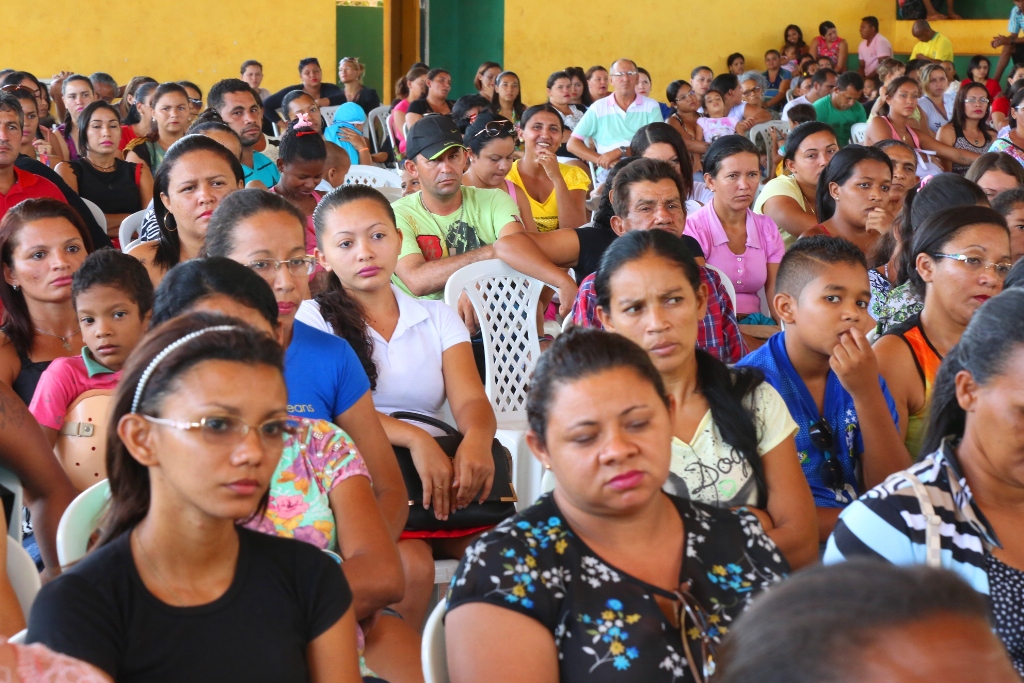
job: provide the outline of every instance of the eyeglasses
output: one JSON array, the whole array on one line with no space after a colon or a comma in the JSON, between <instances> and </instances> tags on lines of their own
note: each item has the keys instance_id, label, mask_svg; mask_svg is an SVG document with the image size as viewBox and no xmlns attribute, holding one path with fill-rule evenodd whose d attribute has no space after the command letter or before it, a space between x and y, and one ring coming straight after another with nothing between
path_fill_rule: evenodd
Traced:
<instances>
[{"instance_id":1,"label":"eyeglasses","mask_svg":"<svg viewBox=\"0 0 1024 683\"><path fill-rule=\"evenodd\" d=\"M307 255L286 260L262 259L251 261L245 265L267 280L273 280L282 265L286 265L290 274L295 277L312 274L315 268L315 259L311 256Z\"/></svg>"},{"instance_id":2,"label":"eyeglasses","mask_svg":"<svg viewBox=\"0 0 1024 683\"><path fill-rule=\"evenodd\" d=\"M684 94L677 96L674 102L679 102L684 101L693 97L697 97L697 93L692 90Z\"/></svg>"},{"instance_id":3,"label":"eyeglasses","mask_svg":"<svg viewBox=\"0 0 1024 683\"><path fill-rule=\"evenodd\" d=\"M680 601L677 619L681 632L681 640L689 668L695 680L699 683L706 683L714 676L716 668L714 657L716 648L719 643L717 635L718 631L712 624L707 612L690 591L692 580L681 585L676 594ZM699 672L690 647L688 632L695 632L694 640L699 639L701 644L701 671ZM688 620L692 628L687 628Z\"/></svg>"},{"instance_id":4,"label":"eyeglasses","mask_svg":"<svg viewBox=\"0 0 1024 683\"><path fill-rule=\"evenodd\" d=\"M199 99L187 98L189 102L192 106L199 107L203 106L202 105L202 99Z\"/></svg>"},{"instance_id":5,"label":"eyeglasses","mask_svg":"<svg viewBox=\"0 0 1024 683\"><path fill-rule=\"evenodd\" d=\"M824 453L825 458L819 470L819 477L825 486L832 489L840 489L845 488L846 482L845 475L841 464L832 452L834 447L834 435L826 419L822 418L810 425L808 431L810 440L813 446Z\"/></svg>"},{"instance_id":6,"label":"eyeglasses","mask_svg":"<svg viewBox=\"0 0 1024 683\"><path fill-rule=\"evenodd\" d=\"M483 134L489 137L499 136L504 132L510 133L514 132L514 124L506 120L492 120L486 124L481 130L474 134L473 139Z\"/></svg>"},{"instance_id":7,"label":"eyeglasses","mask_svg":"<svg viewBox=\"0 0 1024 683\"><path fill-rule=\"evenodd\" d=\"M278 448L282 446L285 438L298 432L299 422L292 418L273 418L256 425L251 425L239 417L223 415L202 417L198 422L180 421L146 415L141 416L152 423L184 431L198 429L205 442L218 447L233 448L243 441L251 429L256 430L262 444L269 448Z\"/></svg>"},{"instance_id":8,"label":"eyeglasses","mask_svg":"<svg viewBox=\"0 0 1024 683\"><path fill-rule=\"evenodd\" d=\"M748 90L741 90L741 95L746 96L757 93L762 91L762 88L760 86L756 86Z\"/></svg>"},{"instance_id":9,"label":"eyeglasses","mask_svg":"<svg viewBox=\"0 0 1024 683\"><path fill-rule=\"evenodd\" d=\"M984 97L977 98L971 97L973 98L967 98L964 100L966 104L981 104L985 105L989 104L990 100Z\"/></svg>"},{"instance_id":10,"label":"eyeglasses","mask_svg":"<svg viewBox=\"0 0 1024 683\"><path fill-rule=\"evenodd\" d=\"M952 259L960 262L965 265L968 270L972 272L978 272L985 270L992 269L993 273L1001 280L1006 278L1012 266L1012 263L1003 262L997 263L985 261L977 257L960 254L932 253L932 257Z\"/></svg>"},{"instance_id":11,"label":"eyeglasses","mask_svg":"<svg viewBox=\"0 0 1024 683\"><path fill-rule=\"evenodd\" d=\"M11 93L16 96L26 97L30 97L34 99L38 99L38 95L27 88L19 84L9 84L0 87L0 91Z\"/></svg>"},{"instance_id":12,"label":"eyeglasses","mask_svg":"<svg viewBox=\"0 0 1024 683\"><path fill-rule=\"evenodd\" d=\"M612 77L633 76L637 76L639 72L637 71L623 71L619 72L614 72L610 74Z\"/></svg>"}]
</instances>

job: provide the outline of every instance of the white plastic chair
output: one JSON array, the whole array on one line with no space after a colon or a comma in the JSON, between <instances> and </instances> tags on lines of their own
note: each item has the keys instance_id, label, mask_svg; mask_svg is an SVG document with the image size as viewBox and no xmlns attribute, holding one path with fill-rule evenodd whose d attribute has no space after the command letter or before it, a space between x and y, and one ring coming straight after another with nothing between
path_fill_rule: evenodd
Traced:
<instances>
[{"instance_id":1,"label":"white plastic chair","mask_svg":"<svg viewBox=\"0 0 1024 683\"><path fill-rule=\"evenodd\" d=\"M103 231L107 231L107 219L101 208L93 202L81 196L82 201L84 202Z\"/></svg>"},{"instance_id":2,"label":"white plastic chair","mask_svg":"<svg viewBox=\"0 0 1024 683\"><path fill-rule=\"evenodd\" d=\"M23 614L27 620L34 600L41 587L40 575L35 563L27 551L23 548L19 542L7 536L7 558L6 569L9 579L20 604Z\"/></svg>"},{"instance_id":3,"label":"white plastic chair","mask_svg":"<svg viewBox=\"0 0 1024 683\"><path fill-rule=\"evenodd\" d=\"M122 251L124 251L125 247L132 242L136 234L140 230L146 210L144 209L130 215L124 219L119 227L119 242L122 246Z\"/></svg>"},{"instance_id":4,"label":"white plastic chair","mask_svg":"<svg viewBox=\"0 0 1024 683\"><path fill-rule=\"evenodd\" d=\"M90 487L77 496L68 506L62 516L57 529L56 542L59 562L63 568L81 559L86 554L90 537L98 527L100 515L110 495L109 480L103 480Z\"/></svg>"},{"instance_id":5,"label":"white plastic chair","mask_svg":"<svg viewBox=\"0 0 1024 683\"><path fill-rule=\"evenodd\" d=\"M335 114L341 105L337 105L333 106L324 107L320 108L320 112L323 120L327 126L332 125L334 118Z\"/></svg>"},{"instance_id":6,"label":"white plastic chair","mask_svg":"<svg viewBox=\"0 0 1024 683\"><path fill-rule=\"evenodd\" d=\"M866 135L867 123L857 123L852 125L851 130L851 142L855 144L863 145L865 140Z\"/></svg>"},{"instance_id":7,"label":"white plastic chair","mask_svg":"<svg viewBox=\"0 0 1024 683\"><path fill-rule=\"evenodd\" d=\"M127 244L122 244L122 249L123 253L129 253L133 249L139 245L144 243L141 237L132 241Z\"/></svg>"},{"instance_id":8,"label":"white plastic chair","mask_svg":"<svg viewBox=\"0 0 1024 683\"><path fill-rule=\"evenodd\" d=\"M345 177L345 185L351 185L355 184L366 185L378 188L384 187L401 188L401 177L393 170L380 168L375 166L361 165L352 165Z\"/></svg>"},{"instance_id":9,"label":"white plastic chair","mask_svg":"<svg viewBox=\"0 0 1024 683\"><path fill-rule=\"evenodd\" d=\"M731 280L722 270L708 263L706 267L718 274L729 296L735 312L736 306L737 297L734 283Z\"/></svg>"},{"instance_id":10,"label":"white plastic chair","mask_svg":"<svg viewBox=\"0 0 1024 683\"><path fill-rule=\"evenodd\" d=\"M491 259L472 264L456 271L448 280L444 294L446 304L456 310L460 296L464 290L473 306L480 325L485 352L485 390L495 412L498 429L495 437L511 452L513 460L513 479L518 496L520 509L531 504L539 495L542 469L525 444L526 420L526 398L530 379L540 355L536 313L541 292L545 284L521 273L499 260Z\"/></svg>"},{"instance_id":11,"label":"white plastic chair","mask_svg":"<svg viewBox=\"0 0 1024 683\"><path fill-rule=\"evenodd\" d=\"M384 137L386 129L386 120L389 114L390 108L388 105L382 105L370 111L367 115L367 124L374 152L378 152L383 151L384 141Z\"/></svg>"},{"instance_id":12,"label":"white plastic chair","mask_svg":"<svg viewBox=\"0 0 1024 683\"><path fill-rule=\"evenodd\" d=\"M27 629L23 629L8 639L9 643L20 645L24 645L26 641L27 633Z\"/></svg>"},{"instance_id":13,"label":"white plastic chair","mask_svg":"<svg viewBox=\"0 0 1024 683\"><path fill-rule=\"evenodd\" d=\"M446 599L441 599L429 616L425 624L421 644L421 662L425 683L449 683L450 679L447 662L446 644L443 619L447 608Z\"/></svg>"},{"instance_id":14,"label":"white plastic chair","mask_svg":"<svg viewBox=\"0 0 1024 683\"><path fill-rule=\"evenodd\" d=\"M394 120L393 113L389 113L386 118L385 121L386 130L390 140L395 155L396 161L399 155L399 144L394 131Z\"/></svg>"},{"instance_id":15,"label":"white plastic chair","mask_svg":"<svg viewBox=\"0 0 1024 683\"><path fill-rule=\"evenodd\" d=\"M789 130L789 123L782 121L769 121L753 126L747 133L748 138L767 156L769 165L771 161L772 146L770 132L771 129L775 129L780 133L780 137L785 135Z\"/></svg>"},{"instance_id":16,"label":"white plastic chair","mask_svg":"<svg viewBox=\"0 0 1024 683\"><path fill-rule=\"evenodd\" d=\"M23 487L17 476L12 472L0 467L0 483L6 488L14 493L14 502L11 517L8 521L8 535L20 544L23 538L22 529L22 509L24 505L23 494Z\"/></svg>"}]
</instances>

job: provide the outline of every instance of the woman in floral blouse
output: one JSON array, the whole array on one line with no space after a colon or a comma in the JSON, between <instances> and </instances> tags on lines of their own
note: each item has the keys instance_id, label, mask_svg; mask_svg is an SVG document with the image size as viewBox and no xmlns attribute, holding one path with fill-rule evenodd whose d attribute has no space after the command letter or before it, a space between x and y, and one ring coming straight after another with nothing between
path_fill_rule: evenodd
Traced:
<instances>
[{"instance_id":1,"label":"woman in floral blouse","mask_svg":"<svg viewBox=\"0 0 1024 683\"><path fill-rule=\"evenodd\" d=\"M556 490L488 533L468 549L450 588L446 621L450 677L453 683L487 680L498 670L502 679L540 681L706 681L713 674L717 643L757 593L786 575L788 564L750 511L719 509L667 495L660 490L669 473L673 410L660 376L643 350L620 335L589 329L575 329L560 337L540 359L528 397L529 445L541 462L557 476Z\"/></svg>"}]
</instances>

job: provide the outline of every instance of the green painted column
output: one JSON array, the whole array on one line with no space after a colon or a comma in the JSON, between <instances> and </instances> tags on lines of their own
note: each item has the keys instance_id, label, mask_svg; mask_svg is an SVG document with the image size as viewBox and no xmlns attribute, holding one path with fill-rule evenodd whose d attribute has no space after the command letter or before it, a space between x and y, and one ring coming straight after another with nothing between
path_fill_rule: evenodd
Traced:
<instances>
[{"instance_id":1,"label":"green painted column","mask_svg":"<svg viewBox=\"0 0 1024 683\"><path fill-rule=\"evenodd\" d=\"M428 31L424 38L427 42L428 63L432 67L441 67L450 71L453 83L451 99L475 92L473 81L480 64L486 61L493 61L504 65L504 0L428 0Z\"/></svg>"},{"instance_id":2,"label":"green painted column","mask_svg":"<svg viewBox=\"0 0 1024 683\"><path fill-rule=\"evenodd\" d=\"M336 59L333 65L322 64L326 81L338 83L337 64L342 58L351 56L356 57L365 65L365 70L363 82L365 86L376 89L383 103L390 103L391 88L384 88L383 79L384 64L383 5L381 0L375 2L355 4L338 4L336 12Z\"/></svg>"}]
</instances>

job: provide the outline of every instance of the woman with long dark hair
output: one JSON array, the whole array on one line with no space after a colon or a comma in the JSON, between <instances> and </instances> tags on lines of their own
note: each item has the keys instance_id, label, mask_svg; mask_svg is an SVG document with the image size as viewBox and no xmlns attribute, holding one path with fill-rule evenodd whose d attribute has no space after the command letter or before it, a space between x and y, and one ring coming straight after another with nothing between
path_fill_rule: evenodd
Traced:
<instances>
[{"instance_id":1,"label":"woman with long dark hair","mask_svg":"<svg viewBox=\"0 0 1024 683\"><path fill-rule=\"evenodd\" d=\"M295 423L289 418L282 349L272 337L233 318L206 313L177 318L150 332L132 354L113 400L107 446L110 500L96 547L79 563L40 592L34 603L28 640L91 663L117 681L228 679L236 677L285 681L327 680L360 681L352 594L336 563L316 547L243 529L235 522L259 515L266 506L269 482Z\"/></svg>"},{"instance_id":2,"label":"woman with long dark hair","mask_svg":"<svg viewBox=\"0 0 1024 683\"><path fill-rule=\"evenodd\" d=\"M511 121L518 126L521 118L526 108L522 101L519 77L514 72L504 71L495 80L494 93L491 100L491 108L497 114Z\"/></svg>"},{"instance_id":3,"label":"woman with long dark hair","mask_svg":"<svg viewBox=\"0 0 1024 683\"><path fill-rule=\"evenodd\" d=\"M997 135L988 122L991 109L990 96L982 83L970 82L961 86L954 101L953 111L951 120L939 129L936 137L938 141L947 145L981 155L985 153ZM969 170L970 166L951 161L949 170L959 175L963 175Z\"/></svg>"},{"instance_id":4,"label":"woman with long dark hair","mask_svg":"<svg viewBox=\"0 0 1024 683\"><path fill-rule=\"evenodd\" d=\"M698 324L703 317L708 293L695 262L681 241L660 230L630 232L616 240L606 251L595 281L600 319L606 329L619 333L646 349L676 406L673 424L672 459L666 490L697 501L726 508L742 505L753 510L794 569L811 562L816 558L816 519L810 489L799 466L794 439L797 429L780 395L764 380L759 370L729 370L725 364L695 346Z\"/></svg>"},{"instance_id":5,"label":"woman with long dark hair","mask_svg":"<svg viewBox=\"0 0 1024 683\"><path fill-rule=\"evenodd\" d=\"M156 88L152 97L152 103L149 108L152 113L153 128L148 135L134 140L125 147L125 160L146 165L155 176L167 152L173 144L184 136L189 125L190 115L190 106L188 94L184 87L176 83L164 83Z\"/></svg>"},{"instance_id":6,"label":"woman with long dark hair","mask_svg":"<svg viewBox=\"0 0 1024 683\"><path fill-rule=\"evenodd\" d=\"M13 388L26 405L30 403L40 376L54 358L78 355L84 345L71 294L72 276L93 249L92 240L81 217L66 204L54 199L27 199L8 211L0 222L0 261L3 265L4 276L0 285L0 298L4 311L3 325L0 329L0 381Z\"/></svg>"},{"instance_id":7,"label":"woman with long dark hair","mask_svg":"<svg viewBox=\"0 0 1024 683\"><path fill-rule=\"evenodd\" d=\"M474 86L477 90L478 94L491 102L495 91L496 80L498 76L502 71L501 65L495 62L489 61L485 61L478 67L474 81Z\"/></svg>"},{"instance_id":8,"label":"woman with long dark hair","mask_svg":"<svg viewBox=\"0 0 1024 683\"><path fill-rule=\"evenodd\" d=\"M392 108L393 117L392 124L394 134L399 143L399 151L404 153L408 127L406 117L411 104L418 100L428 92L428 83L427 76L429 71L422 67L413 67L400 81L399 86L396 87L396 94L399 98Z\"/></svg>"},{"instance_id":9,"label":"woman with long dark hair","mask_svg":"<svg viewBox=\"0 0 1024 683\"><path fill-rule=\"evenodd\" d=\"M75 74L64 79L61 84L61 92L63 103L67 113L62 124L58 127L58 131L66 143L69 153L68 160L75 160L80 155L77 146L78 135L77 122L78 117L88 104L96 99L95 91L90 80L83 75Z\"/></svg>"},{"instance_id":10,"label":"woman with long dark hair","mask_svg":"<svg viewBox=\"0 0 1024 683\"><path fill-rule=\"evenodd\" d=\"M418 99L410 103L405 119L405 127L408 131L419 119L428 114L450 114L454 101L447 99L452 87L451 75L446 69L435 68L426 73L427 87L420 95Z\"/></svg>"},{"instance_id":11,"label":"woman with long dark hair","mask_svg":"<svg viewBox=\"0 0 1024 683\"><path fill-rule=\"evenodd\" d=\"M537 232L537 226L533 218L530 200L518 186L506 177L516 159L516 128L512 122L490 111L484 111L467 127L464 137L470 164L463 176L463 185L485 189L497 189L509 194L516 203L520 211L520 215L528 232Z\"/></svg>"},{"instance_id":12,"label":"woman with long dark hair","mask_svg":"<svg viewBox=\"0 0 1024 683\"><path fill-rule=\"evenodd\" d=\"M895 475L849 506L841 515L824 554L826 564L863 555L901 565L926 564L952 569L988 600L995 630L1013 659L1018 674L1024 673L1024 634L1019 625L1024 549L1019 504L1024 492L1020 471L1021 449L1019 436L1024 378L1019 369L1024 363L1024 290L1012 287L978 307L955 347L945 357L934 382L921 462Z\"/></svg>"}]
</instances>

